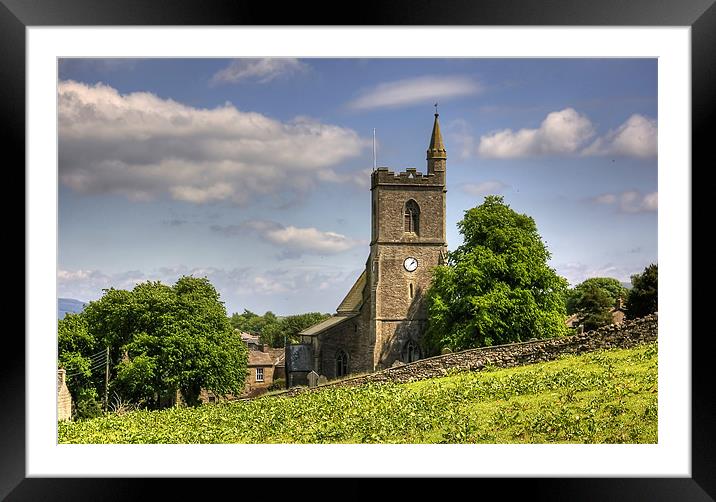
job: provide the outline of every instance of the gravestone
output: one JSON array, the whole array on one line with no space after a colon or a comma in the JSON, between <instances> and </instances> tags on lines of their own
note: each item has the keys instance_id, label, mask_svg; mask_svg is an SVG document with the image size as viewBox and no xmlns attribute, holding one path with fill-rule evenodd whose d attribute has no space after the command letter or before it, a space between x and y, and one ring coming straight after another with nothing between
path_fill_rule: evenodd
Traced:
<instances>
[{"instance_id":1,"label":"gravestone","mask_svg":"<svg viewBox=\"0 0 716 502\"><path fill-rule=\"evenodd\" d=\"M315 387L318 385L319 377L318 373L314 371L310 371L307 376L309 387Z\"/></svg>"},{"instance_id":2,"label":"gravestone","mask_svg":"<svg viewBox=\"0 0 716 502\"><path fill-rule=\"evenodd\" d=\"M328 380L326 376L324 375L319 375L318 381L318 385L322 385L326 383L327 383Z\"/></svg>"}]
</instances>

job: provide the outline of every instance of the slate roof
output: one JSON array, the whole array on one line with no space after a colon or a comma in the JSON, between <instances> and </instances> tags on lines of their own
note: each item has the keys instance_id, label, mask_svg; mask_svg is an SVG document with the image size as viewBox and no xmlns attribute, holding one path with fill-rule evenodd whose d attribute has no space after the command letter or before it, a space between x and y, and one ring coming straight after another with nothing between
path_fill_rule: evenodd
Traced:
<instances>
[{"instance_id":1,"label":"slate roof","mask_svg":"<svg viewBox=\"0 0 716 502\"><path fill-rule=\"evenodd\" d=\"M311 336L316 335L326 330L358 315L356 312L351 314L337 314L321 322L310 327L305 329L298 334L301 336Z\"/></svg>"},{"instance_id":2,"label":"slate roof","mask_svg":"<svg viewBox=\"0 0 716 502\"><path fill-rule=\"evenodd\" d=\"M259 351L251 350L253 351L249 351L248 362L248 366L273 366L275 363L275 359L270 353Z\"/></svg>"},{"instance_id":3,"label":"slate roof","mask_svg":"<svg viewBox=\"0 0 716 502\"><path fill-rule=\"evenodd\" d=\"M314 336L326 330L358 315L363 302L363 292L367 282L367 274L365 268L361 274L337 308L337 314L327 319L305 329L300 332L298 336Z\"/></svg>"},{"instance_id":4,"label":"slate roof","mask_svg":"<svg viewBox=\"0 0 716 502\"><path fill-rule=\"evenodd\" d=\"M240 332L240 336L242 340L246 343L260 344L260 340L258 336L253 335L249 333L244 332Z\"/></svg>"},{"instance_id":5,"label":"slate roof","mask_svg":"<svg viewBox=\"0 0 716 502\"><path fill-rule=\"evenodd\" d=\"M285 348L272 348L268 350L273 359L276 366L285 366Z\"/></svg>"},{"instance_id":6,"label":"slate roof","mask_svg":"<svg viewBox=\"0 0 716 502\"><path fill-rule=\"evenodd\" d=\"M363 291L366 285L367 280L365 268L359 277L351 288L346 296L337 308L337 314L358 313L363 302Z\"/></svg>"}]
</instances>

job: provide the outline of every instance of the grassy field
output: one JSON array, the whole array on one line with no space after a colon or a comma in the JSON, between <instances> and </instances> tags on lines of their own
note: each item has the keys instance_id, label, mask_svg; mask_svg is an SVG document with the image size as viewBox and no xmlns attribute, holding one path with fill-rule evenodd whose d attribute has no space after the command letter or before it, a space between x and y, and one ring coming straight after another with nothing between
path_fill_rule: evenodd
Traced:
<instances>
[{"instance_id":1,"label":"grassy field","mask_svg":"<svg viewBox=\"0 0 716 502\"><path fill-rule=\"evenodd\" d=\"M141 411L58 425L60 443L657 443L657 344L653 343L626 350L612 350L562 358L556 361L508 369L461 373L405 384L373 384L352 388L331 388L292 397L266 397L247 402L222 403L194 408L176 408L159 411Z\"/></svg>"}]
</instances>

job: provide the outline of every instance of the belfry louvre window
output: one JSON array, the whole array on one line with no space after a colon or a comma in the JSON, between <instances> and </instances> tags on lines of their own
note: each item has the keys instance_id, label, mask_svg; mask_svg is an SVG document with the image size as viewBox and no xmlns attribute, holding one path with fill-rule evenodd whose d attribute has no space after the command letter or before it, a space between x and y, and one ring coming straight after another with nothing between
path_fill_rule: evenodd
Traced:
<instances>
[{"instance_id":1,"label":"belfry louvre window","mask_svg":"<svg viewBox=\"0 0 716 502\"><path fill-rule=\"evenodd\" d=\"M407 201L405 205L404 218L404 231L406 232L419 233L419 220L420 210L418 205L413 199Z\"/></svg>"}]
</instances>

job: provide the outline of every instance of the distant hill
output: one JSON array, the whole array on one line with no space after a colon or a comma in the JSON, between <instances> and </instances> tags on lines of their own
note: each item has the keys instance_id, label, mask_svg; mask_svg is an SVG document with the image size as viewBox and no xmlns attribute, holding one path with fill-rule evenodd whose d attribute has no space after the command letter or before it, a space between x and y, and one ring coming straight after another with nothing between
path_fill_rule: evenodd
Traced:
<instances>
[{"instance_id":1,"label":"distant hill","mask_svg":"<svg viewBox=\"0 0 716 502\"><path fill-rule=\"evenodd\" d=\"M87 303L74 299L62 298L58 298L58 311L57 313L58 319L63 319L67 313L78 313L82 312Z\"/></svg>"}]
</instances>

